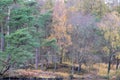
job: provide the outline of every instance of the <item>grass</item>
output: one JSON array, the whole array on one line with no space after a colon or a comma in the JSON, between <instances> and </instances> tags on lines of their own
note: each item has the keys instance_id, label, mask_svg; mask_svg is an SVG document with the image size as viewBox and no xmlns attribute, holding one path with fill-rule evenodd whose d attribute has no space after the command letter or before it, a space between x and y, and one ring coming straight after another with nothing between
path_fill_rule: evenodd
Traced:
<instances>
[{"instance_id":1,"label":"grass","mask_svg":"<svg viewBox=\"0 0 120 80\"><path fill-rule=\"evenodd\" d=\"M82 65L82 69L86 70L87 72L88 73L84 72L80 75L79 74L75 74L75 75L83 76L87 74L91 74L96 75L103 79L108 79L108 76L107 71L108 65L104 63L99 63L95 64L91 67L87 67L84 65ZM116 73L115 65L112 65L111 68L109 76L111 78L119 74L120 77L120 70L116 71L118 72ZM70 66L71 66L71 63L64 62L66 63L63 64L66 64ZM75 64L73 65L77 66L79 65ZM90 70L90 71L89 72L89 70ZM78 77L79 76L77 76L77 77Z\"/></svg>"},{"instance_id":2,"label":"grass","mask_svg":"<svg viewBox=\"0 0 120 80\"><path fill-rule=\"evenodd\" d=\"M99 63L95 64L93 66L87 67L84 65L82 65L82 69L86 71L83 71L83 72L79 74L80 73L75 72L75 75L73 76L78 77L83 77L85 75L91 74L96 75L103 79L107 79L108 78L107 71L107 67L108 65L104 63ZM64 77L68 77L70 74L70 72L66 72L65 68L63 68L58 71L60 72L57 72L57 74L63 76ZM109 77L110 76L111 77L115 75L116 75L115 65L113 65L111 69ZM70 66L71 66L73 65L69 62L64 62L63 64ZM74 64L74 66L78 66L78 64ZM71 69L66 70L68 71ZM62 70L63 70L63 71L62 72ZM64 71L65 71L65 72L64 73Z\"/></svg>"},{"instance_id":3,"label":"grass","mask_svg":"<svg viewBox=\"0 0 120 80\"><path fill-rule=\"evenodd\" d=\"M96 64L95 63L94 68L97 69L97 75L104 79L107 79L108 77L111 78L115 76L116 76L116 74L115 65L112 65L111 68L109 76L107 73L107 69L108 65L104 63L98 63L100 64Z\"/></svg>"}]
</instances>

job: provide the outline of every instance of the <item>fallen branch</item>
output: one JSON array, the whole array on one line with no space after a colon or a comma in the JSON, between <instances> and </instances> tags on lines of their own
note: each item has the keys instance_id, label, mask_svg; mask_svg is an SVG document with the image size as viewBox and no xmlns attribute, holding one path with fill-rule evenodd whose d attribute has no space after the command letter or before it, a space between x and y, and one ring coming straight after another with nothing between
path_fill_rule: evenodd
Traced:
<instances>
[{"instance_id":1,"label":"fallen branch","mask_svg":"<svg viewBox=\"0 0 120 80\"><path fill-rule=\"evenodd\" d=\"M8 66L7 66L5 70L2 72L0 72L1 77L2 76L10 69L10 65Z\"/></svg>"}]
</instances>

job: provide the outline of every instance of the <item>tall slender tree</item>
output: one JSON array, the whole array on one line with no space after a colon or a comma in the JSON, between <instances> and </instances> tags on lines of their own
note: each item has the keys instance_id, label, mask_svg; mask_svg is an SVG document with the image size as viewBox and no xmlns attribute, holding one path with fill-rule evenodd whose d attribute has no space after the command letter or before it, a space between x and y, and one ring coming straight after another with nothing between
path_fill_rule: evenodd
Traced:
<instances>
[{"instance_id":1,"label":"tall slender tree","mask_svg":"<svg viewBox=\"0 0 120 80\"><path fill-rule=\"evenodd\" d=\"M53 24L51 25L53 25L52 29L52 33L50 37L53 37L57 39L57 44L58 42L59 47L61 47L61 54L60 52L61 56L60 62L62 63L62 59L64 58L62 58L64 54L65 48L70 45L71 45L71 38L69 34L67 32L67 14L65 5L64 0L56 0L55 2L53 14Z\"/></svg>"}]
</instances>

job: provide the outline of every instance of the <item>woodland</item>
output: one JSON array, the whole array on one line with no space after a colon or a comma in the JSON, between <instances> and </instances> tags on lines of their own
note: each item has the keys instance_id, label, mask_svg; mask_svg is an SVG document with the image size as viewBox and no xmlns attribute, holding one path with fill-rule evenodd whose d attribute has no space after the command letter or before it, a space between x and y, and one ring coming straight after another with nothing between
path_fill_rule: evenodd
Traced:
<instances>
[{"instance_id":1,"label":"woodland","mask_svg":"<svg viewBox=\"0 0 120 80\"><path fill-rule=\"evenodd\" d=\"M0 0L0 80L120 80L120 2L117 3L117 0L112 0L114 3L105 2L105 0Z\"/></svg>"}]
</instances>

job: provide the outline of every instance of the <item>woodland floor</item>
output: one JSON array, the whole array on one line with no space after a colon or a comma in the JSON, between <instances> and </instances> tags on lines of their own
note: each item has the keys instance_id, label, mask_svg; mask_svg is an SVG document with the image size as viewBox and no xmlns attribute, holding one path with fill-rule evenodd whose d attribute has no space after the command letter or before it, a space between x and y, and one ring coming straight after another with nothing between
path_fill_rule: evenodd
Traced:
<instances>
[{"instance_id":1,"label":"woodland floor","mask_svg":"<svg viewBox=\"0 0 120 80\"><path fill-rule=\"evenodd\" d=\"M71 72L70 65L66 63L65 63L61 65L58 65L58 67L56 71L54 72L55 71L51 68L46 71L43 71L39 69L40 70L25 69L13 70L9 72L9 76L15 77L13 76L26 77L33 77L46 78L50 78L61 77L65 79L63 80L69 80L69 78L68 78ZM91 68L85 67L83 64L82 69L83 70L79 73L76 71L75 70L74 79L72 80L107 80L107 65L102 63L98 64L93 65L93 67ZM111 79L109 80L114 80L113 78L115 75L115 70L114 65L111 71L111 75L110 73Z\"/></svg>"}]
</instances>

